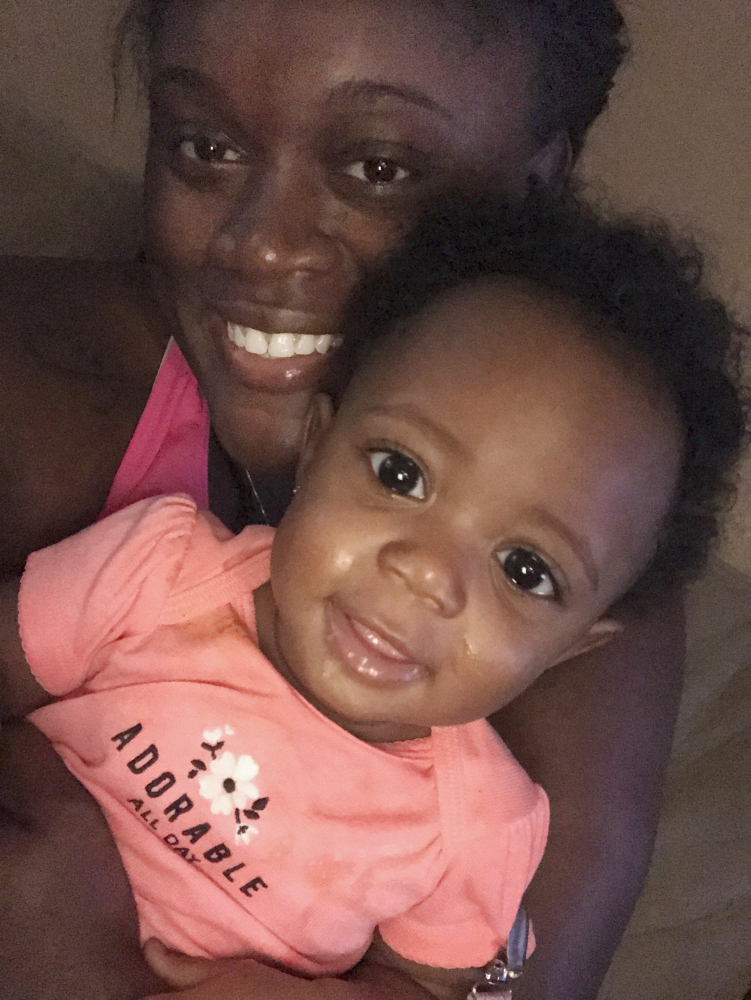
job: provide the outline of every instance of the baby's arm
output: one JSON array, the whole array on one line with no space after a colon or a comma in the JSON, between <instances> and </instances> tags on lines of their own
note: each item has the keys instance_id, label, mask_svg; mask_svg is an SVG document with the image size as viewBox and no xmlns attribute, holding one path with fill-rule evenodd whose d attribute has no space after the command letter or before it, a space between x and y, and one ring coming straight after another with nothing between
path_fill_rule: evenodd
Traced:
<instances>
[{"instance_id":1,"label":"baby's arm","mask_svg":"<svg viewBox=\"0 0 751 1000\"><path fill-rule=\"evenodd\" d=\"M51 698L41 685L36 681L26 661L20 638L17 613L20 578L11 578L0 583L0 721L4 722L21 717L49 702Z\"/></svg>"}]
</instances>

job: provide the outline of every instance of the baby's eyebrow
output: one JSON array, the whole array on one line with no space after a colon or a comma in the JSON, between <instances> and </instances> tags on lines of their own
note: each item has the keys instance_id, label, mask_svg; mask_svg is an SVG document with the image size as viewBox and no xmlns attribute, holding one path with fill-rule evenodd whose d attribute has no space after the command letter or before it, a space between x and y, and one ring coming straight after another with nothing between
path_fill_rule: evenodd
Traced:
<instances>
[{"instance_id":1,"label":"baby's eyebrow","mask_svg":"<svg viewBox=\"0 0 751 1000\"><path fill-rule=\"evenodd\" d=\"M412 404L404 403L387 406L380 406L374 407L368 411L369 415L386 417L404 420L415 425L438 441L442 445L467 460L471 457L467 446L445 427L433 420Z\"/></svg>"},{"instance_id":2,"label":"baby's eyebrow","mask_svg":"<svg viewBox=\"0 0 751 1000\"><path fill-rule=\"evenodd\" d=\"M586 538L575 531L550 511L544 508L534 506L528 509L527 513L540 522L554 530L567 543L579 560L594 591L599 589L599 574L592 553L591 548Z\"/></svg>"},{"instance_id":3,"label":"baby's eyebrow","mask_svg":"<svg viewBox=\"0 0 751 1000\"><path fill-rule=\"evenodd\" d=\"M327 104L335 103L341 99L350 100L364 99L370 101L375 101L384 97L395 97L401 100L434 112L448 121L453 121L453 116L450 112L420 90L411 87L392 84L371 80L346 80L334 87L327 98Z\"/></svg>"}]
</instances>

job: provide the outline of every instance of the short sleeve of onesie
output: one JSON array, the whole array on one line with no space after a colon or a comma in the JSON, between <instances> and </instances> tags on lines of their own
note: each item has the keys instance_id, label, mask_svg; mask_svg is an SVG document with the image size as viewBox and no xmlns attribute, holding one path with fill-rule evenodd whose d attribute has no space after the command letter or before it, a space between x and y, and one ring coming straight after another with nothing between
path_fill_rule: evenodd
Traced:
<instances>
[{"instance_id":1,"label":"short sleeve of onesie","mask_svg":"<svg viewBox=\"0 0 751 1000\"><path fill-rule=\"evenodd\" d=\"M549 806L544 790L535 785L485 721L448 729L433 729L436 746L436 771L439 788L442 834L446 856L444 873L430 896L398 917L382 923L379 929L385 943L400 955L417 963L444 968L482 967L504 946L524 893L542 857L548 832Z\"/></svg>"},{"instance_id":2,"label":"short sleeve of onesie","mask_svg":"<svg viewBox=\"0 0 751 1000\"><path fill-rule=\"evenodd\" d=\"M234 536L211 514L197 512L195 502L186 496L176 495L142 500L54 545L34 553L28 558L19 593L19 629L27 661L40 684L55 697L69 694L89 682L106 666L108 647L150 634L161 622L178 621L199 609L202 591L209 588L217 599L216 578L229 598L244 565L261 548L268 548L270 529Z\"/></svg>"}]
</instances>

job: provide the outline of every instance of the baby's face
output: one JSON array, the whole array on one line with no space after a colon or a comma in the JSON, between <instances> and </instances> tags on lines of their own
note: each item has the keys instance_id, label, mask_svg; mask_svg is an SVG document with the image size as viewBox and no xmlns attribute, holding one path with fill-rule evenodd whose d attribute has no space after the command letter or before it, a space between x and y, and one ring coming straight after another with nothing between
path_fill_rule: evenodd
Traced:
<instances>
[{"instance_id":1,"label":"baby's face","mask_svg":"<svg viewBox=\"0 0 751 1000\"><path fill-rule=\"evenodd\" d=\"M335 419L312 439L301 464L300 489L276 536L270 585L257 595L260 646L285 676L324 713L364 740L383 741L424 736L431 726L455 724L487 716L510 701L556 661L585 647L605 629L600 618L649 560L658 527L669 506L680 461L680 432L673 410L588 340L571 313L510 285L497 282L457 290L412 321L408 338L383 347L351 386Z\"/></svg>"}]
</instances>

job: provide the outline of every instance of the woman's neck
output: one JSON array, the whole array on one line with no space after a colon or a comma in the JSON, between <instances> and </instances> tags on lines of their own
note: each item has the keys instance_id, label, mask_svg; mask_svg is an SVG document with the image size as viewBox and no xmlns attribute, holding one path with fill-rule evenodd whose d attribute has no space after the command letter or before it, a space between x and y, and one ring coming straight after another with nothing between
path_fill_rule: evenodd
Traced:
<instances>
[{"instance_id":1,"label":"woman's neck","mask_svg":"<svg viewBox=\"0 0 751 1000\"><path fill-rule=\"evenodd\" d=\"M278 524L292 498L294 486L294 469L288 467L276 470L253 471L242 468L230 458L212 431L210 435L208 469L210 510L232 531L238 532L247 524L268 524L273 527Z\"/></svg>"}]
</instances>

